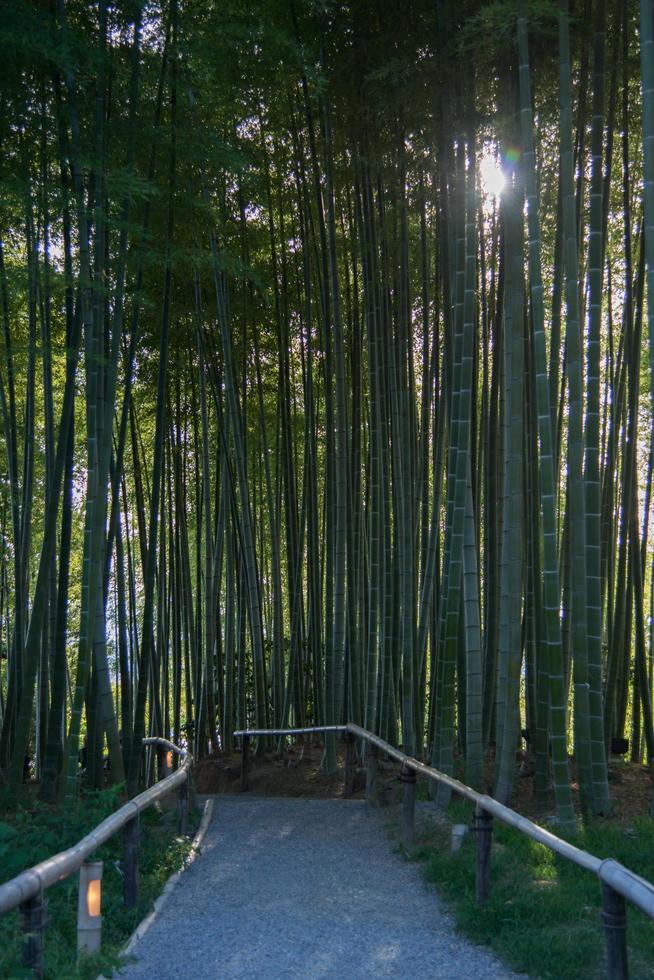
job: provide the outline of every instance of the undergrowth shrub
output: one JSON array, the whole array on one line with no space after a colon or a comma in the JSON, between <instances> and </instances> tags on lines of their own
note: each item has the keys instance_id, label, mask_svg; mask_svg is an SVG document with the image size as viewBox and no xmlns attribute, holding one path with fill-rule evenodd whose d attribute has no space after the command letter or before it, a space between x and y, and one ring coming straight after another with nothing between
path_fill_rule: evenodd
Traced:
<instances>
[{"instance_id":1,"label":"undergrowth shrub","mask_svg":"<svg viewBox=\"0 0 654 980\"><path fill-rule=\"evenodd\" d=\"M101 975L109 976L120 960L120 951L137 925L148 912L169 876L181 866L190 849L190 838L177 836L176 809L160 810L151 807L140 815L139 871L140 875L140 902L135 909L124 909L122 894L121 854L122 840L120 833L114 836L92 856L104 862L102 888L103 939L101 952L78 963L76 953L77 933L78 876L74 875L46 890L48 922L45 935L45 975L48 980L90 980ZM2 881L6 881L25 869L74 844L121 805L120 786L100 791L86 792L80 800L69 806L53 807L34 800L23 801L0 815L0 864ZM21 966L22 939L18 910L0 918L0 978L32 978L32 973ZM190 814L193 827L196 816Z\"/></svg>"}]
</instances>

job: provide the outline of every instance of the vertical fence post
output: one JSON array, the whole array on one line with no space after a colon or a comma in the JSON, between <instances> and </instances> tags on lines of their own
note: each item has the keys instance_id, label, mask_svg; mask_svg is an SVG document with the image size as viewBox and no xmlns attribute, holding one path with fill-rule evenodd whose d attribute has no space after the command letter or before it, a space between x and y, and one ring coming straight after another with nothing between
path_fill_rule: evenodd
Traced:
<instances>
[{"instance_id":1,"label":"vertical fence post","mask_svg":"<svg viewBox=\"0 0 654 980\"><path fill-rule=\"evenodd\" d=\"M179 811L178 828L181 835L187 834L188 824L189 794L188 775L187 778L181 785L178 792L178 803Z\"/></svg>"},{"instance_id":2,"label":"vertical fence post","mask_svg":"<svg viewBox=\"0 0 654 980\"><path fill-rule=\"evenodd\" d=\"M403 764L400 774L400 780L403 784L402 825L402 834L403 844L405 848L412 848L415 838L415 802L416 772Z\"/></svg>"},{"instance_id":3,"label":"vertical fence post","mask_svg":"<svg viewBox=\"0 0 654 980\"><path fill-rule=\"evenodd\" d=\"M247 791L248 787L249 748L250 737L247 735L243 735L241 745L241 770L240 791L243 792Z\"/></svg>"},{"instance_id":4,"label":"vertical fence post","mask_svg":"<svg viewBox=\"0 0 654 980\"><path fill-rule=\"evenodd\" d=\"M478 904L485 902L490 896L490 864L492 833L492 815L485 811L481 806L477 805L474 820L474 830L477 838L476 855L476 900Z\"/></svg>"},{"instance_id":5,"label":"vertical fence post","mask_svg":"<svg viewBox=\"0 0 654 980\"><path fill-rule=\"evenodd\" d=\"M154 767L155 753L151 745L147 744L141 761L143 776L143 781L146 788L148 788L154 781Z\"/></svg>"},{"instance_id":6,"label":"vertical fence post","mask_svg":"<svg viewBox=\"0 0 654 980\"><path fill-rule=\"evenodd\" d=\"M124 905L128 908L133 908L137 906L139 899L139 865L138 856L139 834L139 814L127 823L123 829L123 858L122 862L123 878L123 895Z\"/></svg>"},{"instance_id":7,"label":"vertical fence post","mask_svg":"<svg viewBox=\"0 0 654 980\"><path fill-rule=\"evenodd\" d=\"M627 980L628 974L627 942L626 929L626 907L625 898L602 880L602 917L604 925L606 949L607 980Z\"/></svg>"},{"instance_id":8,"label":"vertical fence post","mask_svg":"<svg viewBox=\"0 0 654 980\"><path fill-rule=\"evenodd\" d=\"M378 751L375 745L369 743L367 747L366 793L366 797L369 802L375 804L379 802L379 780Z\"/></svg>"},{"instance_id":9,"label":"vertical fence post","mask_svg":"<svg viewBox=\"0 0 654 980\"><path fill-rule=\"evenodd\" d=\"M354 775L355 753L355 737L351 732L346 731L344 736L345 746L345 758L344 789L343 794L346 799L352 797L354 790Z\"/></svg>"},{"instance_id":10,"label":"vertical fence post","mask_svg":"<svg viewBox=\"0 0 654 980\"><path fill-rule=\"evenodd\" d=\"M44 948L44 934L47 923L46 911L47 907L47 902L41 889L37 894L20 905L21 921L21 927L24 938L22 950L22 965L33 971L36 978L42 978L44 974L43 956Z\"/></svg>"}]
</instances>

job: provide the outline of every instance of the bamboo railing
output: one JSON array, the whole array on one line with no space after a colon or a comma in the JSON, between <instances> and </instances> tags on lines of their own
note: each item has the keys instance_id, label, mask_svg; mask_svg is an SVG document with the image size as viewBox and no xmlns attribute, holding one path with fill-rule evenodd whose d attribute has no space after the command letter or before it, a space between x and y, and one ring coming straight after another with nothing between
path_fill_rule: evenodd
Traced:
<instances>
[{"instance_id":1,"label":"bamboo railing","mask_svg":"<svg viewBox=\"0 0 654 980\"><path fill-rule=\"evenodd\" d=\"M190 753L164 738L144 738L143 745L156 746L180 757L180 767L126 803L103 821L72 847L58 853L31 867L0 886L0 916L16 908L20 908L22 929L24 934L23 965L31 969L37 977L42 977L44 936L47 923L44 893L48 888L77 872L91 855L102 845L119 831L123 831L123 859L121 864L124 906L132 908L138 904L138 861L139 815L150 806L174 790L178 790L179 820L180 833L185 833L187 828L190 771L194 760Z\"/></svg>"},{"instance_id":2,"label":"bamboo railing","mask_svg":"<svg viewBox=\"0 0 654 980\"><path fill-rule=\"evenodd\" d=\"M479 904L486 901L490 894L491 881L490 874L493 818L497 819L580 867L597 875L602 889L602 914L605 934L607 977L611 980L626 980L628 973L626 930L626 904L627 900L654 921L654 885L612 859L600 859L557 836L489 796L478 792L456 779L404 753L365 729L353 723L347 725L288 729L261 729L236 731L234 735L241 738L241 790L248 788L249 742L252 737L285 737L291 735L338 732L344 735L346 745L344 796L351 796L353 791L355 741L359 739L368 744L366 790L367 797L375 800L377 792L377 764L379 755L384 754L402 765L400 777L404 787L402 809L402 835L404 844L409 847L414 841L415 810L415 783L418 775L447 787L475 805L474 830L476 834L476 897Z\"/></svg>"}]
</instances>

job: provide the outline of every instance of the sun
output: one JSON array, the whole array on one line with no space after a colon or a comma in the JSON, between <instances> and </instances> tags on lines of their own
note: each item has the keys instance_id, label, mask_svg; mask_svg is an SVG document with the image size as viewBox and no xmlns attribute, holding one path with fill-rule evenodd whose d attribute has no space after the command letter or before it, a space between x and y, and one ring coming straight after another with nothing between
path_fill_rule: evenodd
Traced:
<instances>
[{"instance_id":1,"label":"sun","mask_svg":"<svg viewBox=\"0 0 654 980\"><path fill-rule=\"evenodd\" d=\"M485 153L481 159L479 167L483 192L496 198L499 197L505 185L505 177L503 172L496 157L489 153Z\"/></svg>"}]
</instances>

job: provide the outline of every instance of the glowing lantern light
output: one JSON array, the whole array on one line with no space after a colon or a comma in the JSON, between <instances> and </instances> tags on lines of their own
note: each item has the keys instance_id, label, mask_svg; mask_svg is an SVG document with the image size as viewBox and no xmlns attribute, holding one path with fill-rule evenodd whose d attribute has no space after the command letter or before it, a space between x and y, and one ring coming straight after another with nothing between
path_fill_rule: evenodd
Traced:
<instances>
[{"instance_id":1,"label":"glowing lantern light","mask_svg":"<svg viewBox=\"0 0 654 980\"><path fill-rule=\"evenodd\" d=\"M89 917L98 917L101 913L101 880L95 879L88 883L87 892L87 909Z\"/></svg>"}]
</instances>

